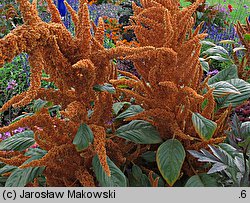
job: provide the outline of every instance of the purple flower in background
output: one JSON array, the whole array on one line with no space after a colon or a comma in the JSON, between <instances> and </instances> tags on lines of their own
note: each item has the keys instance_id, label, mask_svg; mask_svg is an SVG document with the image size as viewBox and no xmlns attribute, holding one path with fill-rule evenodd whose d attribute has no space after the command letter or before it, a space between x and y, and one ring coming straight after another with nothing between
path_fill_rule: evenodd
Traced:
<instances>
[{"instance_id":1,"label":"purple flower in background","mask_svg":"<svg viewBox=\"0 0 250 203\"><path fill-rule=\"evenodd\" d=\"M66 16L67 11L66 7L64 3L64 0L58 0L58 9L60 13L60 14L62 17Z\"/></svg>"},{"instance_id":2,"label":"purple flower in background","mask_svg":"<svg viewBox=\"0 0 250 203\"><path fill-rule=\"evenodd\" d=\"M7 133L0 134L0 139L4 140L11 136L11 133L9 132L5 132Z\"/></svg>"},{"instance_id":3,"label":"purple flower in background","mask_svg":"<svg viewBox=\"0 0 250 203\"><path fill-rule=\"evenodd\" d=\"M219 73L220 72L216 69L212 71L210 71L206 74L209 75L213 76Z\"/></svg>"},{"instance_id":4,"label":"purple flower in background","mask_svg":"<svg viewBox=\"0 0 250 203\"><path fill-rule=\"evenodd\" d=\"M0 132L0 139L4 140L10 137L11 137L11 133L9 132L5 132L7 133L3 133L1 134ZM13 134L17 134L25 131L26 129L27 128L20 127L18 128L14 130L13 129Z\"/></svg>"},{"instance_id":5,"label":"purple flower in background","mask_svg":"<svg viewBox=\"0 0 250 203\"><path fill-rule=\"evenodd\" d=\"M7 86L6 90L13 90L17 85L16 81L14 80L12 80L8 82L8 86Z\"/></svg>"},{"instance_id":6,"label":"purple flower in background","mask_svg":"<svg viewBox=\"0 0 250 203\"><path fill-rule=\"evenodd\" d=\"M14 133L15 134L20 133L26 130L25 129L25 128L20 127L18 128L13 131Z\"/></svg>"}]
</instances>

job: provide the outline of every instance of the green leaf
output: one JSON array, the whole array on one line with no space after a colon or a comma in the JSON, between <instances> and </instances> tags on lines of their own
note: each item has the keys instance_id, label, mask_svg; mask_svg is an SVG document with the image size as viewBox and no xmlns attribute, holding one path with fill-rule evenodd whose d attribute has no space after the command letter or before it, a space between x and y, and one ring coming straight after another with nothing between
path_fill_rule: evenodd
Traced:
<instances>
[{"instance_id":1,"label":"green leaf","mask_svg":"<svg viewBox=\"0 0 250 203\"><path fill-rule=\"evenodd\" d=\"M228 51L224 48L221 46L216 46L212 47L201 53L204 54L210 55L217 54L228 55Z\"/></svg>"},{"instance_id":2,"label":"green leaf","mask_svg":"<svg viewBox=\"0 0 250 203\"><path fill-rule=\"evenodd\" d=\"M16 151L22 151L33 145L35 142L34 138L34 134L33 131L28 130L14 135L6 139L1 142L0 143L0 150L4 150L9 151L11 150Z\"/></svg>"},{"instance_id":3,"label":"green leaf","mask_svg":"<svg viewBox=\"0 0 250 203\"><path fill-rule=\"evenodd\" d=\"M28 151L25 152L25 156L30 156L35 157L33 156L38 157L43 157L46 153L47 155L47 151L39 148L29 148Z\"/></svg>"},{"instance_id":4,"label":"green leaf","mask_svg":"<svg viewBox=\"0 0 250 203\"><path fill-rule=\"evenodd\" d=\"M93 87L94 90L96 91L100 91L100 92L104 91L108 92L112 94L115 94L116 90L115 89L111 84L105 83L103 84L105 85L100 85L98 84Z\"/></svg>"},{"instance_id":5,"label":"green leaf","mask_svg":"<svg viewBox=\"0 0 250 203\"><path fill-rule=\"evenodd\" d=\"M36 168L28 167L30 168L21 169L17 169L13 172L11 174L7 180L5 186L6 187L22 187L26 186L29 182L33 181L34 179L35 178L43 173L44 167L34 167Z\"/></svg>"},{"instance_id":6,"label":"green leaf","mask_svg":"<svg viewBox=\"0 0 250 203\"><path fill-rule=\"evenodd\" d=\"M195 175L191 177L190 177L185 185L185 187L214 187L219 186L218 182L218 178L214 175L206 174L197 174L199 175Z\"/></svg>"},{"instance_id":7,"label":"green leaf","mask_svg":"<svg viewBox=\"0 0 250 203\"><path fill-rule=\"evenodd\" d=\"M157 164L160 172L163 177L170 186L174 186L173 185L177 180L180 174L181 169L186 155L185 156L185 151L183 146L182 146L181 142L175 139L170 139L161 144L157 151L156 158Z\"/></svg>"},{"instance_id":8,"label":"green leaf","mask_svg":"<svg viewBox=\"0 0 250 203\"><path fill-rule=\"evenodd\" d=\"M206 59L200 58L199 59L201 64L204 71L207 72L209 71L209 63L204 60Z\"/></svg>"},{"instance_id":9,"label":"green leaf","mask_svg":"<svg viewBox=\"0 0 250 203\"><path fill-rule=\"evenodd\" d=\"M114 103L112 108L114 112L114 113L116 116L119 112L124 106L125 105L131 105L131 103L129 102L118 102Z\"/></svg>"},{"instance_id":10,"label":"green leaf","mask_svg":"<svg viewBox=\"0 0 250 203\"><path fill-rule=\"evenodd\" d=\"M139 105L131 105L129 108L117 116L116 119L124 119L135 115L143 111L144 109Z\"/></svg>"},{"instance_id":11,"label":"green leaf","mask_svg":"<svg viewBox=\"0 0 250 203\"><path fill-rule=\"evenodd\" d=\"M95 174L98 181L102 187L126 187L127 185L127 181L125 176L119 168L107 157L107 161L109 168L111 172L111 176L108 176L103 169L103 168L97 155L96 154L93 158L92 163L93 169Z\"/></svg>"},{"instance_id":12,"label":"green leaf","mask_svg":"<svg viewBox=\"0 0 250 203\"><path fill-rule=\"evenodd\" d=\"M16 167L18 166L6 165L0 169L0 174L2 174L13 171L13 170L18 168Z\"/></svg>"},{"instance_id":13,"label":"green leaf","mask_svg":"<svg viewBox=\"0 0 250 203\"><path fill-rule=\"evenodd\" d=\"M40 111L43 107L49 107L53 106L53 103L49 101L45 101L41 99L38 99L37 101L36 99L33 105L33 111L36 112Z\"/></svg>"},{"instance_id":14,"label":"green leaf","mask_svg":"<svg viewBox=\"0 0 250 203\"><path fill-rule=\"evenodd\" d=\"M132 168L132 172L130 173L128 173L129 186L132 187L149 187L151 186L150 182L148 178L142 171L139 166L135 165L133 165Z\"/></svg>"},{"instance_id":15,"label":"green leaf","mask_svg":"<svg viewBox=\"0 0 250 203\"><path fill-rule=\"evenodd\" d=\"M203 39L200 43L203 45L211 46L215 47L217 45L213 43L212 42L204 40Z\"/></svg>"},{"instance_id":16,"label":"green leaf","mask_svg":"<svg viewBox=\"0 0 250 203\"><path fill-rule=\"evenodd\" d=\"M134 120L129 123L118 128L115 134L119 137L120 137L138 144L156 144L162 142L160 135L154 126L149 123L149 122L141 120Z\"/></svg>"},{"instance_id":17,"label":"green leaf","mask_svg":"<svg viewBox=\"0 0 250 203\"><path fill-rule=\"evenodd\" d=\"M243 38L249 41L250 41L250 34L249 33L242 35L245 37Z\"/></svg>"},{"instance_id":18,"label":"green leaf","mask_svg":"<svg viewBox=\"0 0 250 203\"><path fill-rule=\"evenodd\" d=\"M223 70L219 72L219 73L212 77L208 80L208 84L210 85L212 84L220 81L224 81L232 79L238 78L238 75L237 66L233 65L231 67Z\"/></svg>"},{"instance_id":19,"label":"green leaf","mask_svg":"<svg viewBox=\"0 0 250 203\"><path fill-rule=\"evenodd\" d=\"M34 180L34 178L35 178L42 174L45 168L46 167L30 167L26 168L23 169L19 168L18 168L12 172L10 176L8 178L5 185L7 187L23 187ZM30 155L33 154L33 156L24 162L23 165L25 165L31 162L31 161L41 159L46 153L46 151L44 150L35 150L31 149L29 153L25 153L25 155L30 154ZM30 153L32 152L36 151L35 152L37 153Z\"/></svg>"},{"instance_id":20,"label":"green leaf","mask_svg":"<svg viewBox=\"0 0 250 203\"><path fill-rule=\"evenodd\" d=\"M206 58L206 60L211 59L213 59L219 61L226 62L224 61L228 61L230 60L219 55L212 55L214 56L210 56Z\"/></svg>"},{"instance_id":21,"label":"green leaf","mask_svg":"<svg viewBox=\"0 0 250 203\"><path fill-rule=\"evenodd\" d=\"M231 84L225 81L221 81L214 83L208 86L212 87L210 88L215 88L213 92L213 96L216 97L220 97L230 94L241 94L236 87L235 87Z\"/></svg>"},{"instance_id":22,"label":"green leaf","mask_svg":"<svg viewBox=\"0 0 250 203\"><path fill-rule=\"evenodd\" d=\"M226 82L227 82L234 86L241 94L232 94L219 98L216 99L218 106L218 108L223 108L228 107L231 103L232 107L235 107L241 104L248 99L249 99L250 91L250 84L241 79L236 78L236 79L227 80Z\"/></svg>"},{"instance_id":23,"label":"green leaf","mask_svg":"<svg viewBox=\"0 0 250 203\"><path fill-rule=\"evenodd\" d=\"M27 113L22 115L21 115L15 118L11 123L12 124L22 119L23 118L34 115L34 113Z\"/></svg>"},{"instance_id":24,"label":"green leaf","mask_svg":"<svg viewBox=\"0 0 250 203\"><path fill-rule=\"evenodd\" d=\"M230 155L228 156L234 157L238 155L239 153L234 147L229 144L225 143L219 143L218 145L220 149L224 151L228 154Z\"/></svg>"},{"instance_id":25,"label":"green leaf","mask_svg":"<svg viewBox=\"0 0 250 203\"><path fill-rule=\"evenodd\" d=\"M217 124L214 122L202 116L201 114L197 113L193 113L192 116L192 120L195 130L198 134L203 140L207 140L211 139L217 127Z\"/></svg>"},{"instance_id":26,"label":"green leaf","mask_svg":"<svg viewBox=\"0 0 250 203\"><path fill-rule=\"evenodd\" d=\"M89 127L89 126L84 123L85 124L81 124L73 141L73 143L76 147L77 151L83 151L81 150L85 149L93 142L94 138L93 133Z\"/></svg>"}]
</instances>

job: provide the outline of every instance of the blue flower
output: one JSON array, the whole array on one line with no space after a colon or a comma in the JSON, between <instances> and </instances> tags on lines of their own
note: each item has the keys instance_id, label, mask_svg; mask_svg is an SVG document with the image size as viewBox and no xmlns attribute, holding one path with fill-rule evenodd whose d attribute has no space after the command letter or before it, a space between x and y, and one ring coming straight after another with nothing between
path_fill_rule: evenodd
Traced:
<instances>
[{"instance_id":1,"label":"blue flower","mask_svg":"<svg viewBox=\"0 0 250 203\"><path fill-rule=\"evenodd\" d=\"M64 5L64 0L58 0L58 9L60 13L60 14L62 17L66 16L67 11L66 8L65 3Z\"/></svg>"}]
</instances>

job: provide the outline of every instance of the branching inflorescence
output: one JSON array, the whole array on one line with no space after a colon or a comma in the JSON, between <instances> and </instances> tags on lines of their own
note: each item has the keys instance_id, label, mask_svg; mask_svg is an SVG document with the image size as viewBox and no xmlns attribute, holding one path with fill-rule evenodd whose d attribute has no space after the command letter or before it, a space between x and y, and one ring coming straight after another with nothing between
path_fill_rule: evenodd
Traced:
<instances>
[{"instance_id":1,"label":"branching inflorescence","mask_svg":"<svg viewBox=\"0 0 250 203\"><path fill-rule=\"evenodd\" d=\"M36 0L32 4L27 0L18 0L24 23L0 40L0 68L6 62L10 62L14 57L23 52L28 53L31 70L30 86L27 92L22 93L14 97L1 107L1 113L12 106L17 107L25 106L34 100L39 99L52 102L56 105L60 105L60 116L51 116L46 106L34 114L7 126L0 128L0 133L12 131L21 126L32 130L37 144L48 153L40 159L23 165L27 158L21 153L6 152L0 154L0 161L25 168L29 167L46 166L45 173L47 186L92 186L96 185L93 172L90 168L93 157L97 154L104 171L109 177L111 173L107 161L107 155L112 156L118 166L128 160L133 162L142 151L147 151L148 147L127 143L117 137L107 137L106 132L108 123L112 118L112 95L106 92L93 90L94 86L110 82L117 88L118 92L124 94L129 100L132 96L143 107L145 111L125 120L144 119L156 126L164 140L174 137L182 141L186 149L199 149L209 144L220 142L225 138L223 132L229 109L225 110L219 118L214 114L215 102L213 96L213 90L206 84L207 80L200 86L203 72L199 61L200 47L200 40L205 38L206 34L199 34L201 25L192 31L194 24L193 14L203 0L199 0L187 8L180 9L177 0L141 0L142 8L133 3L134 15L131 20L132 24L128 29L133 29L141 47L128 47L122 44L112 49L103 48L104 34L104 23L101 17L97 27L90 22L86 0L80 0L79 10L77 14L65 1L68 10L71 14L75 27L75 36L70 33L63 24L58 10L51 0L47 0L52 19L50 23L45 23L39 18L36 8ZM192 112L197 112L206 118L216 120L217 129L213 138L208 141L200 139L192 125ZM72 142L81 124L88 124L94 135L93 144L78 152ZM119 72L130 79L117 79L111 60L115 58L132 60L141 78L124 71ZM41 88L41 80L48 80L55 83L56 89ZM42 72L49 74L49 78L42 78ZM131 88L123 89L118 85L125 85ZM201 94L203 90L207 90L205 94Z\"/></svg>"},{"instance_id":2,"label":"branching inflorescence","mask_svg":"<svg viewBox=\"0 0 250 203\"><path fill-rule=\"evenodd\" d=\"M91 27L87 4L84 0L80 1L79 12L77 13L65 2L67 7L71 14L75 25L75 36L72 36L63 24L59 13L56 7L51 0L47 0L52 19L50 23L43 22L39 17L36 8L36 0L32 4L27 0L17 0L25 23L0 40L0 66L11 60L20 53L25 52L29 54L29 62L31 66L31 81L28 91L14 97L5 104L0 110L2 112L6 110L11 106L16 107L27 105L32 101L39 98L61 106L60 116L51 117L46 107L33 115L22 119L8 126L0 128L0 133L15 130L19 125L30 129L34 132L36 143L43 149L49 152L40 160L34 161L23 167L34 166L46 166L45 173L48 185L53 186L72 185L77 184L77 179L82 185L89 186L94 186L94 181L91 175L89 161L96 153L99 157L100 161L107 174L110 175L110 171L107 164L105 147L106 137L105 127L111 118L112 112L112 100L111 95L106 92L97 92L93 90L94 85L101 85L110 79L110 60L103 46L103 42L104 24L102 18L99 19L98 27ZM94 144L92 145L83 152L77 152L72 142L76 134L77 130L82 122L88 124L94 133ZM57 89L49 89L41 88L41 81L44 79L49 80L55 83ZM42 71L49 75L49 78L42 78ZM93 111L92 116L88 115L88 111ZM80 153L89 155L82 158ZM7 162L9 159L2 158L2 161ZM90 33L94 30L94 36ZM17 165L21 165L20 160ZM85 176L87 173L89 178Z\"/></svg>"},{"instance_id":3,"label":"branching inflorescence","mask_svg":"<svg viewBox=\"0 0 250 203\"><path fill-rule=\"evenodd\" d=\"M250 43L249 39L246 39L245 35L249 35L250 31L250 23L247 17L246 19L246 25L243 25L239 22L237 22L236 26L235 26L237 34L238 34L239 38L245 49L245 53L243 58L240 61L235 52L233 55L234 59L236 64L238 68L238 71L239 77L245 80L248 80L250 75L250 71L245 68L250 66Z\"/></svg>"},{"instance_id":4,"label":"branching inflorescence","mask_svg":"<svg viewBox=\"0 0 250 203\"><path fill-rule=\"evenodd\" d=\"M142 8L133 3L134 15L132 19L130 28L134 30L141 47L155 47L151 50L147 50L124 57L126 59L132 60L136 68L142 79L136 78L111 80L112 84L117 87L124 84L130 87L130 89L119 88L119 91L123 93L129 98L134 97L137 103L142 105L145 110L133 117L127 118L127 120L144 119L156 125L161 134L162 138L167 139L174 137L183 141L187 148L199 148L207 144L207 141L200 139L193 126L192 121L192 112L197 112L208 119L215 119L218 126L216 133L209 143L221 142L225 137L223 132L224 128L224 124L229 112L227 109L219 119L214 115L215 103L211 88L205 82L201 86L203 71L199 61L199 57L201 46L200 41L206 37L205 33L198 34L202 25L198 26L193 32L194 20L192 15L203 0L199 0L186 8L180 9L178 5L179 1L165 0L141 0ZM207 102L206 106L202 107L203 102ZM202 94L203 89L206 89L206 93Z\"/></svg>"}]
</instances>

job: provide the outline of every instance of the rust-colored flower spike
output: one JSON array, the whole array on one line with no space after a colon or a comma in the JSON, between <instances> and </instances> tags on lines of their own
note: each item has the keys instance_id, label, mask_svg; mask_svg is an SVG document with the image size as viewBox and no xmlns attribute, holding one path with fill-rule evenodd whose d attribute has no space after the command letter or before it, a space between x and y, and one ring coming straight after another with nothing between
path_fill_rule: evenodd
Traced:
<instances>
[{"instance_id":1,"label":"rust-colored flower spike","mask_svg":"<svg viewBox=\"0 0 250 203\"><path fill-rule=\"evenodd\" d=\"M195 146L203 146L203 142L199 137L194 128L192 122L192 112L197 112L209 119L214 119L214 109L215 105L212 90L208 90L207 94L201 96L201 90L200 85L203 73L199 59L200 50L201 48L200 41L206 37L205 33L199 33L201 26L198 26L195 31L191 31L194 25L193 13L204 0L198 0L187 8L180 9L178 5L179 1L173 0L141 0L142 7L137 6L133 1L134 15L129 28L133 29L141 46L140 48L131 48L128 50L134 50L134 53L130 53L124 49L118 53L125 52L123 59L128 59L133 61L137 71L141 76L143 80L136 80L133 76L128 80L111 80L109 81L128 97L133 97L137 103L142 105L145 111L125 120L144 119L155 125L159 130L161 135L165 140L174 137L183 141L184 146L189 146L196 144ZM219 126L225 127L223 124L228 116L228 110L221 119L216 118ZM222 136L224 140L223 132L224 128L221 127L216 133L216 142ZM131 89L119 89L120 84L126 84ZM203 110L201 107L206 100L208 105ZM113 50L113 53L120 48L118 47ZM128 76L128 74L120 72L122 74ZM202 87L208 87L205 83Z\"/></svg>"},{"instance_id":2,"label":"rust-colored flower spike","mask_svg":"<svg viewBox=\"0 0 250 203\"><path fill-rule=\"evenodd\" d=\"M246 70L247 65L249 68L250 64L250 40L245 37L246 34L250 35L250 22L248 18L246 18L246 24L244 25L242 24L238 21L236 25L235 24L236 31L238 35L241 42L246 50L245 51L243 58L240 60L238 58L236 52L233 53L233 57L236 64L238 68L238 73L239 77L245 80L248 80L250 77L250 70ZM233 47L234 49L234 44Z\"/></svg>"},{"instance_id":3,"label":"rust-colored flower spike","mask_svg":"<svg viewBox=\"0 0 250 203\"><path fill-rule=\"evenodd\" d=\"M105 145L106 139L105 128L111 119L112 107L112 96L106 93L94 91L93 86L102 84L109 81L109 77L112 75L110 61L114 56L123 56L125 50L116 50L113 55L111 50L106 50L103 46L104 40L103 36L104 30L104 24L101 18L99 20L99 25L92 30L96 31L91 35L91 24L89 19L89 15L87 1L81 0L78 13L73 10L70 5L66 3L68 9L72 16L73 21L75 25L75 37L68 31L62 22L59 12L54 4L52 0L46 0L51 14L51 22L47 23L41 20L36 9L36 0L32 3L28 0L16 0L20 5L20 9L25 23L12 31L0 40L0 68L6 62L10 62L14 57L23 52L28 53L31 70L30 87L27 91L15 96L0 108L1 112L5 111L11 106L16 107L28 105L32 101L39 98L47 101L51 101L56 105L61 105L60 117L50 117L48 109L44 108L37 112L32 116L28 116L10 125L0 128L0 133L14 130L19 127L25 127L34 131L34 137L37 144L42 148L49 152L43 159L34 161L29 164L31 166L46 166L45 175L49 186L60 186L73 184L75 180L79 179L77 187L82 183L89 185L93 185L94 183L91 178L91 173L88 174L89 178L84 179L83 176L91 166L91 162L87 161L96 154L99 156L102 165L108 175L110 175L110 171L106 159L106 152ZM72 142L81 123L96 126L93 128L95 140L94 144L90 146L85 154L88 158L79 156L81 152L77 152ZM58 89L51 89L41 88L42 74L43 71L49 75L48 80L54 82ZM8 163L15 160L15 156L10 159L2 159ZM93 111L92 116L88 114L89 109ZM71 166L74 166L74 170L71 174L72 169ZM20 159L22 162L26 160Z\"/></svg>"}]
</instances>

